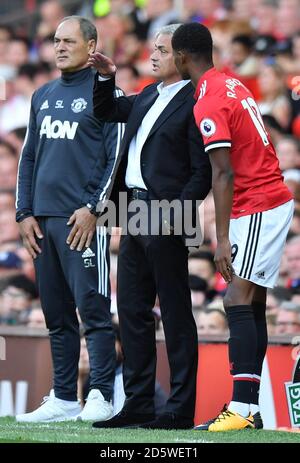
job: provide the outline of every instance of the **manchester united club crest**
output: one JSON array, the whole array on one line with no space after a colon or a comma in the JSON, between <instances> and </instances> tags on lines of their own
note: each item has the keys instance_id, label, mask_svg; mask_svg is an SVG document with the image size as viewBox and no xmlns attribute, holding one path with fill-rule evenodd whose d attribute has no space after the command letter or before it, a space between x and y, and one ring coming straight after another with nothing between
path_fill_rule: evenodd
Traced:
<instances>
[{"instance_id":1,"label":"manchester united club crest","mask_svg":"<svg viewBox=\"0 0 300 463\"><path fill-rule=\"evenodd\" d=\"M73 112L77 113L81 112L86 109L87 105L87 103L85 99L83 98L76 98L78 99L74 99L71 105L71 108Z\"/></svg>"}]
</instances>

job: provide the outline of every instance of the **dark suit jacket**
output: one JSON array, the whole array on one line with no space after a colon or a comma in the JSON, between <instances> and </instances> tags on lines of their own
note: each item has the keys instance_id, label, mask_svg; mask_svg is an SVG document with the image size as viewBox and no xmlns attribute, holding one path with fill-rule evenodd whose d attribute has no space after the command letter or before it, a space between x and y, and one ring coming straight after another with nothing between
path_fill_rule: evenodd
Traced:
<instances>
[{"instance_id":1,"label":"dark suit jacket","mask_svg":"<svg viewBox=\"0 0 300 463\"><path fill-rule=\"evenodd\" d=\"M170 201L175 199L186 200L203 200L207 195L211 187L211 168L209 159L204 150L202 138L195 124L193 114L193 107L195 102L193 98L194 89L190 82L176 94L160 115L153 126L142 149L141 158L141 172L146 186L153 199ZM120 91L115 92L115 79L99 82L97 73L95 80L93 101L94 105L94 115L101 120L115 122L123 122L127 123L118 158L114 171L111 189L111 199L116 199L115 192L126 191L125 179L128 157L128 151L131 140L136 134L145 115L158 97L157 84L153 84L145 88L140 94L127 97L118 95ZM196 215L196 207L193 215Z\"/></svg>"}]
</instances>

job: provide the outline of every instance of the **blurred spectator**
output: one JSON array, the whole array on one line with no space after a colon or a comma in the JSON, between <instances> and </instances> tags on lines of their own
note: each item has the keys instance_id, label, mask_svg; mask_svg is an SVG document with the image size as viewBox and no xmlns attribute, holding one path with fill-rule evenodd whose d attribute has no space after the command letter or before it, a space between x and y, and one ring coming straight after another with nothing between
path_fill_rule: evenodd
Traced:
<instances>
[{"instance_id":1,"label":"blurred spectator","mask_svg":"<svg viewBox=\"0 0 300 463\"><path fill-rule=\"evenodd\" d=\"M274 48L276 44L276 39L271 35L267 34L263 34L261 35L256 36L254 46L254 50L256 54L260 59L264 60L268 57L274 54Z\"/></svg>"},{"instance_id":2,"label":"blurred spectator","mask_svg":"<svg viewBox=\"0 0 300 463\"><path fill-rule=\"evenodd\" d=\"M240 20L249 20L252 16L254 12L253 9L253 3L252 1L242 0L232 0L232 11L231 15L232 17L235 21Z\"/></svg>"},{"instance_id":3,"label":"blurred spectator","mask_svg":"<svg viewBox=\"0 0 300 463\"><path fill-rule=\"evenodd\" d=\"M281 54L276 58L278 63L280 64L287 74L295 75L299 75L300 71L300 24L297 33L292 37L291 44L291 53L287 54Z\"/></svg>"},{"instance_id":4,"label":"blurred spectator","mask_svg":"<svg viewBox=\"0 0 300 463\"><path fill-rule=\"evenodd\" d=\"M227 63L230 58L230 45L232 40L234 36L239 35L252 34L252 29L248 21L235 21L227 19L223 19L213 23L210 29L212 36L214 45L219 51L221 60L223 60L223 64Z\"/></svg>"},{"instance_id":5,"label":"blurred spectator","mask_svg":"<svg viewBox=\"0 0 300 463\"><path fill-rule=\"evenodd\" d=\"M0 141L0 185L2 190L13 190L16 185L16 180L17 174L18 162L17 158L13 156L1 156L1 143Z\"/></svg>"},{"instance_id":6,"label":"blurred spectator","mask_svg":"<svg viewBox=\"0 0 300 463\"><path fill-rule=\"evenodd\" d=\"M27 277L33 281L35 281L35 271L33 261L27 249L22 245L18 245L15 250L15 252L22 261L22 273L27 276Z\"/></svg>"},{"instance_id":7,"label":"blurred spectator","mask_svg":"<svg viewBox=\"0 0 300 463\"><path fill-rule=\"evenodd\" d=\"M299 306L300 306L300 288L292 288L291 290L292 294L291 301Z\"/></svg>"},{"instance_id":8,"label":"blurred spectator","mask_svg":"<svg viewBox=\"0 0 300 463\"><path fill-rule=\"evenodd\" d=\"M99 35L101 36L101 40L100 45L101 52L113 58L117 65L118 63L118 57L122 56L123 44L123 38L130 29L130 23L128 17L119 13L111 13L104 17L97 18L94 22Z\"/></svg>"},{"instance_id":9,"label":"blurred spectator","mask_svg":"<svg viewBox=\"0 0 300 463\"><path fill-rule=\"evenodd\" d=\"M214 257L212 252L204 250L200 250L190 254L188 261L189 274L198 276L206 281L207 285L206 297L208 301L211 301L217 294L225 289L225 283L222 277L219 273L216 273L216 268L214 262Z\"/></svg>"},{"instance_id":10,"label":"blurred spectator","mask_svg":"<svg viewBox=\"0 0 300 463\"><path fill-rule=\"evenodd\" d=\"M213 300L213 301L206 305L206 309L212 310L215 309L219 310L224 312L225 309L224 308L223 299L221 295L217 295Z\"/></svg>"},{"instance_id":11,"label":"blurred spectator","mask_svg":"<svg viewBox=\"0 0 300 463\"><path fill-rule=\"evenodd\" d=\"M300 15L299 0L279 0L278 9L277 7L276 23L275 27L276 37L280 39L291 37L299 31Z\"/></svg>"},{"instance_id":12,"label":"blurred spectator","mask_svg":"<svg viewBox=\"0 0 300 463\"><path fill-rule=\"evenodd\" d=\"M36 65L36 69L33 81L34 87L34 89L36 89L47 83L50 80L55 78L57 69L56 69L55 73L53 70L50 63L45 62L40 62L40 63Z\"/></svg>"},{"instance_id":13,"label":"blurred spectator","mask_svg":"<svg viewBox=\"0 0 300 463\"><path fill-rule=\"evenodd\" d=\"M15 205L15 195L13 190L7 189L0 189L0 212L1 212L7 209L14 209Z\"/></svg>"},{"instance_id":14,"label":"blurred spectator","mask_svg":"<svg viewBox=\"0 0 300 463\"><path fill-rule=\"evenodd\" d=\"M215 274L216 270L214 262L214 257L212 253L208 251L202 251L201 250L190 254L188 261L189 275L195 275L205 280L207 284L208 290L214 290L216 281L216 277Z\"/></svg>"},{"instance_id":15,"label":"blurred spectator","mask_svg":"<svg viewBox=\"0 0 300 463\"><path fill-rule=\"evenodd\" d=\"M299 205L297 202L295 210L294 215L290 229L290 233L296 235L300 235L300 210Z\"/></svg>"},{"instance_id":16,"label":"blurred spectator","mask_svg":"<svg viewBox=\"0 0 300 463\"><path fill-rule=\"evenodd\" d=\"M128 17L131 24L131 31L141 40L152 39L156 32L165 25L177 23L179 22L179 11L175 8L175 4L173 0L148 0L144 3L143 8L134 8L133 2L122 2L123 6L119 5L115 0L111 3L111 7L110 9L111 13L118 13Z\"/></svg>"},{"instance_id":17,"label":"blurred spectator","mask_svg":"<svg viewBox=\"0 0 300 463\"><path fill-rule=\"evenodd\" d=\"M13 209L7 209L1 212L0 213L0 245L6 242L11 241L18 241L19 239L19 229L16 222L15 221L15 210ZM1 169L0 171L0 179L1 177Z\"/></svg>"},{"instance_id":18,"label":"blurred spectator","mask_svg":"<svg viewBox=\"0 0 300 463\"><path fill-rule=\"evenodd\" d=\"M300 170L298 169L290 169L283 171L284 183L287 185L293 196L295 201L295 210L300 210Z\"/></svg>"},{"instance_id":19,"label":"blurred spectator","mask_svg":"<svg viewBox=\"0 0 300 463\"><path fill-rule=\"evenodd\" d=\"M2 251L1 249L0 254L0 278L3 284L3 279L4 279L11 276L17 275L21 273L22 262L21 260L15 253L7 251ZM0 290L1 292L1 287Z\"/></svg>"},{"instance_id":20,"label":"blurred spectator","mask_svg":"<svg viewBox=\"0 0 300 463\"><path fill-rule=\"evenodd\" d=\"M135 65L141 59L148 59L148 55L145 48L145 44L134 32L130 31L123 36L122 45L121 49L118 56L118 65ZM119 72L119 66L118 69Z\"/></svg>"},{"instance_id":21,"label":"blurred spectator","mask_svg":"<svg viewBox=\"0 0 300 463\"><path fill-rule=\"evenodd\" d=\"M18 273L21 273L27 277L34 282L35 280L35 272L33 262L33 260L30 255L26 248L22 245L20 241L14 241L10 240L12 241L7 241L3 244L0 245L0 253L14 253L21 261L21 266L18 265L16 268L19 268ZM4 272L3 269L6 267L2 267L2 271L0 266L0 276L1 276L8 271Z\"/></svg>"},{"instance_id":22,"label":"blurred spectator","mask_svg":"<svg viewBox=\"0 0 300 463\"><path fill-rule=\"evenodd\" d=\"M13 37L9 42L6 51L6 63L16 69L23 65L28 63L30 61L29 54L30 45L28 40L22 37Z\"/></svg>"},{"instance_id":23,"label":"blurred spectator","mask_svg":"<svg viewBox=\"0 0 300 463\"><path fill-rule=\"evenodd\" d=\"M268 290L268 294L270 293L278 302L278 307L282 302L291 300L292 294L292 290L288 288L279 285L271 289Z\"/></svg>"},{"instance_id":24,"label":"blurred spectator","mask_svg":"<svg viewBox=\"0 0 300 463\"><path fill-rule=\"evenodd\" d=\"M6 281L6 287L2 290L2 294L0 312L0 317L1 323L12 325L27 323L27 319L31 309L32 301L38 297L37 289L34 283L26 277L21 275L9 277Z\"/></svg>"},{"instance_id":25,"label":"blurred spectator","mask_svg":"<svg viewBox=\"0 0 300 463\"><path fill-rule=\"evenodd\" d=\"M41 20L38 26L37 34L40 39L44 38L50 35L54 35L55 32L58 26L61 21L67 14L63 7L61 2L57 0L49 0L42 3L40 8L40 12Z\"/></svg>"},{"instance_id":26,"label":"blurred spectator","mask_svg":"<svg viewBox=\"0 0 300 463\"><path fill-rule=\"evenodd\" d=\"M269 133L272 142L274 146L284 137L286 132L285 131L281 126L274 116L269 114L267 114L262 116L263 122L267 132Z\"/></svg>"},{"instance_id":27,"label":"blurred spectator","mask_svg":"<svg viewBox=\"0 0 300 463\"><path fill-rule=\"evenodd\" d=\"M288 287L289 285L289 279L288 260L286 254L286 246L285 246L280 265L278 281L278 285L282 287ZM290 237L289 233L287 239L291 239L291 235Z\"/></svg>"},{"instance_id":28,"label":"blurred spectator","mask_svg":"<svg viewBox=\"0 0 300 463\"><path fill-rule=\"evenodd\" d=\"M277 316L275 314L266 312L266 318L267 332L268 336L272 336L276 334L276 320Z\"/></svg>"},{"instance_id":29,"label":"blurred spectator","mask_svg":"<svg viewBox=\"0 0 300 463\"><path fill-rule=\"evenodd\" d=\"M252 76L257 74L258 70L258 63L256 58L253 54L252 49L252 38L248 35L237 35L232 38L231 44L231 61L233 66L233 70L240 76Z\"/></svg>"},{"instance_id":30,"label":"blurred spectator","mask_svg":"<svg viewBox=\"0 0 300 463\"><path fill-rule=\"evenodd\" d=\"M7 133L4 137L4 141L5 141L14 148L16 154L19 159L19 155L20 156L25 137L27 128L24 125L23 127L19 127L14 129Z\"/></svg>"},{"instance_id":31,"label":"blurred spectator","mask_svg":"<svg viewBox=\"0 0 300 463\"><path fill-rule=\"evenodd\" d=\"M196 321L196 323L199 335L208 335L213 334L224 335L228 334L228 327L226 315L224 311L217 309L205 309L199 311Z\"/></svg>"},{"instance_id":32,"label":"blurred spectator","mask_svg":"<svg viewBox=\"0 0 300 463\"><path fill-rule=\"evenodd\" d=\"M148 39L153 39L156 33L163 27L170 24L175 24L180 22L179 18L179 14L174 4L174 0L147 0L144 10L149 21L149 26L147 35Z\"/></svg>"},{"instance_id":33,"label":"blurred spectator","mask_svg":"<svg viewBox=\"0 0 300 463\"><path fill-rule=\"evenodd\" d=\"M265 63L261 65L258 76L258 82L261 95L261 100L257 102L262 115L269 114L273 115L283 128L287 128L290 122L291 110L290 104L287 95L287 89L285 85L285 77L284 72L279 65L265 62Z\"/></svg>"},{"instance_id":34,"label":"blurred spectator","mask_svg":"<svg viewBox=\"0 0 300 463\"><path fill-rule=\"evenodd\" d=\"M9 43L12 39L13 33L10 27L6 25L2 24L0 26L0 63L2 63L6 61L7 50Z\"/></svg>"},{"instance_id":35,"label":"blurred spectator","mask_svg":"<svg viewBox=\"0 0 300 463\"><path fill-rule=\"evenodd\" d=\"M205 303L206 297L207 284L206 280L198 276L192 274L190 275L189 276L189 285L191 292L192 307L201 307Z\"/></svg>"},{"instance_id":36,"label":"blurred spectator","mask_svg":"<svg viewBox=\"0 0 300 463\"><path fill-rule=\"evenodd\" d=\"M296 288L300 287L300 236L297 236L290 239L287 243L285 250L285 255L287 259L287 268L289 280L288 285L291 288Z\"/></svg>"},{"instance_id":37,"label":"blurred spectator","mask_svg":"<svg viewBox=\"0 0 300 463\"><path fill-rule=\"evenodd\" d=\"M224 19L226 16L226 11L221 0L185 0L184 5L186 11L184 15L186 22L193 21L202 22L209 27L211 25L215 23L215 21Z\"/></svg>"},{"instance_id":38,"label":"blurred spectator","mask_svg":"<svg viewBox=\"0 0 300 463\"><path fill-rule=\"evenodd\" d=\"M274 315L276 319L276 317L279 310L280 302L278 298L273 294L272 290L268 290L267 294L266 305L266 313Z\"/></svg>"},{"instance_id":39,"label":"blurred spectator","mask_svg":"<svg viewBox=\"0 0 300 463\"><path fill-rule=\"evenodd\" d=\"M55 54L53 45L54 41L54 35L50 35L42 39L37 51L38 53L39 62L40 61L44 63L47 63L50 67L52 70L55 66Z\"/></svg>"},{"instance_id":40,"label":"blurred spectator","mask_svg":"<svg viewBox=\"0 0 300 463\"><path fill-rule=\"evenodd\" d=\"M299 140L291 136L284 136L276 145L276 150L279 161L280 170L284 171L288 169L300 169L300 145Z\"/></svg>"},{"instance_id":41,"label":"blurred spectator","mask_svg":"<svg viewBox=\"0 0 300 463\"><path fill-rule=\"evenodd\" d=\"M46 329L46 325L44 315L42 310L41 307L34 307L36 308L32 308L27 318L27 321L26 326L29 328L33 328Z\"/></svg>"},{"instance_id":42,"label":"blurred spectator","mask_svg":"<svg viewBox=\"0 0 300 463\"><path fill-rule=\"evenodd\" d=\"M21 260L15 253L11 252L0 252L0 267L9 268L21 268L22 264L22 262Z\"/></svg>"},{"instance_id":43,"label":"blurred spectator","mask_svg":"<svg viewBox=\"0 0 300 463\"><path fill-rule=\"evenodd\" d=\"M37 87L36 79L40 72L40 68L35 64L26 63L20 66L17 73L14 83L15 95L11 98L3 105L1 113L0 126L1 132L6 133L16 128L26 126L29 120L31 98L34 91ZM9 116L14 113L14 118ZM40 83L41 79L38 79L38 83Z\"/></svg>"},{"instance_id":44,"label":"blurred spectator","mask_svg":"<svg viewBox=\"0 0 300 463\"><path fill-rule=\"evenodd\" d=\"M15 159L16 157L16 152L13 146L8 142L1 139L0 140L0 161L6 159ZM3 189L3 186L0 182L0 185Z\"/></svg>"},{"instance_id":45,"label":"blurred spectator","mask_svg":"<svg viewBox=\"0 0 300 463\"><path fill-rule=\"evenodd\" d=\"M275 332L276 335L287 334L296 334L300 333L300 306L292 302L287 301L282 303L279 310L276 321L276 325Z\"/></svg>"},{"instance_id":46,"label":"blurred spectator","mask_svg":"<svg viewBox=\"0 0 300 463\"><path fill-rule=\"evenodd\" d=\"M276 5L277 1L271 0L263 0L258 2L257 6L256 4L255 13L254 24L257 35L273 35L275 31L276 21Z\"/></svg>"},{"instance_id":47,"label":"blurred spectator","mask_svg":"<svg viewBox=\"0 0 300 463\"><path fill-rule=\"evenodd\" d=\"M279 286L267 291L266 309L266 313L267 331L269 336L276 334L276 320L282 303L291 299L291 293L289 289Z\"/></svg>"},{"instance_id":48,"label":"blurred spectator","mask_svg":"<svg viewBox=\"0 0 300 463\"><path fill-rule=\"evenodd\" d=\"M123 90L127 97L128 96L138 93L139 87L139 74L137 70L134 66L130 65L123 65L118 67L118 71L116 75L116 85Z\"/></svg>"}]
</instances>

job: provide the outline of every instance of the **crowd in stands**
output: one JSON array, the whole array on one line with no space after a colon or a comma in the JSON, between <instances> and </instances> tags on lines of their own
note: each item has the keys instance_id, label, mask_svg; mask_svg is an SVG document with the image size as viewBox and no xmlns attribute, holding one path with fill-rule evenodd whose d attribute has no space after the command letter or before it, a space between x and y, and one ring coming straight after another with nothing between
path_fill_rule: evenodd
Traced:
<instances>
[{"instance_id":1,"label":"crowd in stands","mask_svg":"<svg viewBox=\"0 0 300 463\"><path fill-rule=\"evenodd\" d=\"M210 27L214 41L214 60L217 68L242 81L253 92L278 155L279 163L286 183L295 196L295 213L281 265L278 287L268 292L267 313L269 335L300 334L300 0L148 0L136 2L129 0L83 1L75 11L63 8L64 2L49 0L40 3L39 15L33 30L28 30L24 25L13 27L0 23L0 266L0 325L25 325L29 327L45 327L36 287L32 260L20 240L18 227L15 221L15 193L18 162L25 136L29 113L31 96L36 89L48 81L59 76L54 64L53 34L62 18L71 13L86 15L93 19L99 34L99 50L112 57L117 66L117 84L128 95L136 93L153 81L149 61L154 35L161 26L176 22L199 21ZM203 226L204 242L200 249L192 251L189 259L190 281L194 311L200 337L209 334L227 335L227 323L222 303L222 296L225 290L225 281L216 273L213 257L216 244L213 200L211 192L205 201ZM117 320L116 293L116 266L120 229L115 229L111 245L112 263L111 268L112 312ZM159 301L156 302L155 315L159 321Z\"/></svg>"}]
</instances>

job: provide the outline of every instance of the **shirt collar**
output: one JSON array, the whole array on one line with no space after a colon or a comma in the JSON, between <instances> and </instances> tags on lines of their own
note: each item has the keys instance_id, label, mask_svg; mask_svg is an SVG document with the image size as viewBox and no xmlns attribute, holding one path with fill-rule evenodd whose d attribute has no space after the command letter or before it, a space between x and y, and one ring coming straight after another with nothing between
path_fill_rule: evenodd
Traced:
<instances>
[{"instance_id":1,"label":"shirt collar","mask_svg":"<svg viewBox=\"0 0 300 463\"><path fill-rule=\"evenodd\" d=\"M68 72L62 73L61 78L61 83L64 85L74 86L79 84L86 80L93 72L93 71L90 67L86 67L82 69L74 72Z\"/></svg>"},{"instance_id":2,"label":"shirt collar","mask_svg":"<svg viewBox=\"0 0 300 463\"><path fill-rule=\"evenodd\" d=\"M179 81L174 83L166 86L165 87L162 81L157 87L157 90L160 95L167 96L172 96L175 94L182 88L190 82L190 80L181 80Z\"/></svg>"},{"instance_id":3,"label":"shirt collar","mask_svg":"<svg viewBox=\"0 0 300 463\"><path fill-rule=\"evenodd\" d=\"M197 84L197 86L194 95L194 97L197 101L201 90L201 87L203 83L206 79L211 78L220 73L219 72L215 67L212 67L202 75Z\"/></svg>"}]
</instances>

